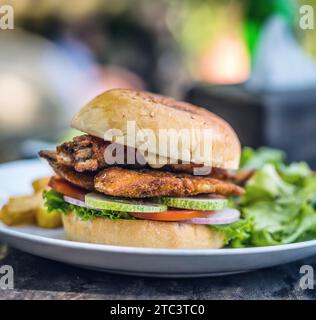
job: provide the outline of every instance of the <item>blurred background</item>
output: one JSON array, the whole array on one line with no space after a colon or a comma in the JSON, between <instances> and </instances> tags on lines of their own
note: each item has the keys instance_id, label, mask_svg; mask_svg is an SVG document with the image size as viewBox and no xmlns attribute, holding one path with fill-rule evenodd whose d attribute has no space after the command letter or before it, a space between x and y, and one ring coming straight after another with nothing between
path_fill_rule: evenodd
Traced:
<instances>
[{"instance_id":1,"label":"blurred background","mask_svg":"<svg viewBox=\"0 0 316 320\"><path fill-rule=\"evenodd\" d=\"M316 169L316 29L301 29L302 5L308 5L316 11L316 0L160 0L156 1L134 0L41 0L0 0L0 5L8 4L14 8L14 30L0 30L0 162L33 157L39 149L69 138L75 133L68 129L71 116L88 101L102 91L118 87L150 90L193 102L221 115L237 130L243 144L255 147L267 145L284 149L289 155L289 160L306 160Z\"/></svg>"}]
</instances>

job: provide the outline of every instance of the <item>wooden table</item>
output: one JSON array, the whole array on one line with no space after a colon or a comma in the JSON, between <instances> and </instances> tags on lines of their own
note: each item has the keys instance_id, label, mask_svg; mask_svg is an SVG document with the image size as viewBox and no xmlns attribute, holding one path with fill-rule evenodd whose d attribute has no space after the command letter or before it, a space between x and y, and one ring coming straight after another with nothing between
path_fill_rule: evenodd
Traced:
<instances>
[{"instance_id":1,"label":"wooden table","mask_svg":"<svg viewBox=\"0 0 316 320\"><path fill-rule=\"evenodd\" d=\"M0 261L0 265L12 265L14 269L15 290L0 290L0 299L178 299L303 299L316 299L316 290L302 290L299 285L300 276L299 271L302 264L310 264L316 267L316 257L281 266L243 274L227 276L190 279L164 279L116 275L82 269L64 264L48 260L24 253L9 247L7 254Z\"/></svg>"}]
</instances>

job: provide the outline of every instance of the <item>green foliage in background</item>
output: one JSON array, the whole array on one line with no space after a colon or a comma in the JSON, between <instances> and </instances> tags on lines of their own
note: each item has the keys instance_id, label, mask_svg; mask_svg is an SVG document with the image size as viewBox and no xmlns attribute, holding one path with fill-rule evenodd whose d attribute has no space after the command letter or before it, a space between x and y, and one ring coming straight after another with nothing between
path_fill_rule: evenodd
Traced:
<instances>
[{"instance_id":1,"label":"green foliage in background","mask_svg":"<svg viewBox=\"0 0 316 320\"><path fill-rule=\"evenodd\" d=\"M189 63L194 61L199 55L215 38L226 33L230 30L242 34L241 14L244 0L222 0L224 1L211 0L207 1L203 0L192 1L194 0L174 0L169 2L169 7L167 11L167 26L178 43L183 52L188 59Z\"/></svg>"},{"instance_id":2,"label":"green foliage in background","mask_svg":"<svg viewBox=\"0 0 316 320\"><path fill-rule=\"evenodd\" d=\"M249 51L250 55L252 59L255 57L256 49L260 36L265 24L269 17L273 15L281 15L287 20L289 24L294 26L296 14L298 11L297 0L255 0L257 1L249 0L244 0L244 34L245 38Z\"/></svg>"}]
</instances>

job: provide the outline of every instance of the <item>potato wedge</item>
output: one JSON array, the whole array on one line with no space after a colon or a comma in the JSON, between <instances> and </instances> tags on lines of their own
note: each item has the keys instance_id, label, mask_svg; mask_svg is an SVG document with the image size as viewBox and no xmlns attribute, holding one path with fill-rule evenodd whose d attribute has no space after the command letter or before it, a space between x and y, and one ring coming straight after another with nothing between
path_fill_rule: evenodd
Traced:
<instances>
[{"instance_id":1,"label":"potato wedge","mask_svg":"<svg viewBox=\"0 0 316 320\"><path fill-rule=\"evenodd\" d=\"M32 186L35 194L36 193L42 191L46 188L48 187L48 183L51 177L44 177L39 179L38 179L32 182Z\"/></svg>"},{"instance_id":2,"label":"potato wedge","mask_svg":"<svg viewBox=\"0 0 316 320\"><path fill-rule=\"evenodd\" d=\"M49 213L45 207L41 207L37 209L36 210L36 221L38 226L44 228L57 228L62 226L62 224L61 213L57 211L50 212Z\"/></svg>"},{"instance_id":3,"label":"potato wedge","mask_svg":"<svg viewBox=\"0 0 316 320\"><path fill-rule=\"evenodd\" d=\"M42 193L45 189L49 189L48 184L50 177L46 177L33 181L32 186L35 194L28 196L23 196L11 197L6 205L4 205L0 211L0 219L6 224L10 226L16 225L31 224L36 224L40 227L47 228L56 228L62 226L61 213L57 212L48 213L47 209L44 206L44 202Z\"/></svg>"},{"instance_id":4,"label":"potato wedge","mask_svg":"<svg viewBox=\"0 0 316 320\"><path fill-rule=\"evenodd\" d=\"M23 196L11 197L8 202L1 210L1 216L0 214L1 219L5 224L10 225L31 224L35 224L35 210L40 207L43 201L41 193L39 193L29 196Z\"/></svg>"},{"instance_id":5,"label":"potato wedge","mask_svg":"<svg viewBox=\"0 0 316 320\"><path fill-rule=\"evenodd\" d=\"M43 202L42 194L41 192L28 196L18 196L9 198L7 205L8 206L10 211L15 211L13 212L22 211L27 211L34 210L40 206Z\"/></svg>"},{"instance_id":6,"label":"potato wedge","mask_svg":"<svg viewBox=\"0 0 316 320\"><path fill-rule=\"evenodd\" d=\"M36 223L35 222L35 213L33 210L25 211L15 211L11 209L9 205L5 205L1 210L1 214L0 217L2 221L6 224L10 226L17 225L22 225L26 224L27 225Z\"/></svg>"}]
</instances>

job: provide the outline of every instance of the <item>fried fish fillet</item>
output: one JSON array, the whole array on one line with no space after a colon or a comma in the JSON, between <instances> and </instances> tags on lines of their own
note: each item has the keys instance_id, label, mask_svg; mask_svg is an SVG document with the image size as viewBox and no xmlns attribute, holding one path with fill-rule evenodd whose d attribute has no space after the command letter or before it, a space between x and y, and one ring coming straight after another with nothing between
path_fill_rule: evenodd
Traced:
<instances>
[{"instance_id":1,"label":"fried fish fillet","mask_svg":"<svg viewBox=\"0 0 316 320\"><path fill-rule=\"evenodd\" d=\"M58 163L56 157L56 152L52 151L40 151L39 156L46 159L57 175L69 182L73 184L89 191L94 191L94 174L89 172L90 173L81 173L76 171L70 166L68 166Z\"/></svg>"},{"instance_id":2,"label":"fried fish fillet","mask_svg":"<svg viewBox=\"0 0 316 320\"><path fill-rule=\"evenodd\" d=\"M199 176L194 176L186 174L179 174L155 170L130 170L117 167L109 167L98 173L95 178L95 189L100 192L108 195L132 198L142 198L166 196L186 196L212 193L226 196L239 195L243 194L244 190L240 187L228 182L223 181L209 177Z\"/></svg>"},{"instance_id":3,"label":"fried fish fillet","mask_svg":"<svg viewBox=\"0 0 316 320\"><path fill-rule=\"evenodd\" d=\"M106 152L110 152L107 148L111 143L90 135L82 135L74 138L72 141L64 143L57 147L56 154L57 162L60 164L73 167L78 172L83 172L90 171L94 172L99 171L109 166L106 162ZM124 146L124 153L121 166L131 169L139 169L144 168L151 169L145 162L145 159L142 159L141 163L127 164L127 154L129 153L132 159L140 159L135 156L136 150L132 148ZM173 163L164 165L161 169L165 171L181 172L193 174L195 168L203 169L203 165L195 164L171 164ZM217 168L213 168L209 170L211 168L204 167L205 171L208 175L218 179L227 180L232 179L233 176L226 170Z\"/></svg>"},{"instance_id":4,"label":"fried fish fillet","mask_svg":"<svg viewBox=\"0 0 316 320\"><path fill-rule=\"evenodd\" d=\"M57 151L56 157L58 163L64 165L73 167L76 171L80 172L89 171L95 171L102 168L106 167L104 152L105 152L106 148L110 143L103 140L99 138L88 135L80 135L82 136L75 137L72 141L64 143L57 147L56 151Z\"/></svg>"},{"instance_id":5,"label":"fried fish fillet","mask_svg":"<svg viewBox=\"0 0 316 320\"><path fill-rule=\"evenodd\" d=\"M195 176L188 174L181 174L149 169L133 170L114 166L105 169L96 174L92 172L85 172L81 173L76 171L70 166L59 164L56 159L56 153L51 151L41 151L39 155L47 160L57 175L69 182L75 185L90 191L98 191L108 195L132 198L142 198L166 196L186 196L211 193L219 195L228 196L240 195L244 192L243 188L226 181L222 181L208 176Z\"/></svg>"},{"instance_id":6,"label":"fried fish fillet","mask_svg":"<svg viewBox=\"0 0 316 320\"><path fill-rule=\"evenodd\" d=\"M128 168L135 169L146 167L146 162L144 158L141 158L142 162L137 162L137 160L141 155L136 156L136 149L130 147L112 144L112 143L90 135L82 135L74 138L72 141L64 143L56 148L57 154L57 159L58 163L69 166L72 166L77 172L93 171L92 172L98 171L111 165L106 162L107 157L110 156L116 157L116 150L122 150L122 157L116 165L121 165ZM132 159L135 159L135 163L129 165L127 160L128 156ZM114 149L108 147L116 146Z\"/></svg>"}]
</instances>

